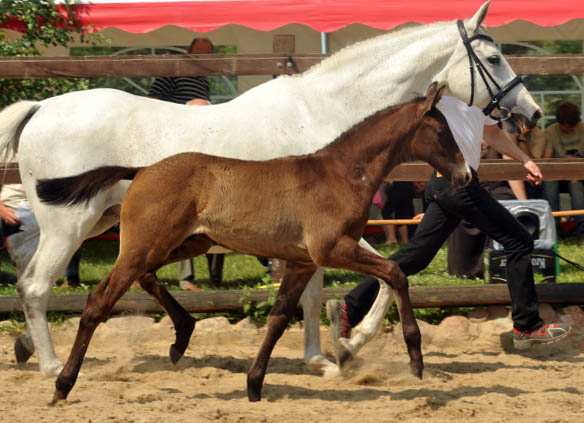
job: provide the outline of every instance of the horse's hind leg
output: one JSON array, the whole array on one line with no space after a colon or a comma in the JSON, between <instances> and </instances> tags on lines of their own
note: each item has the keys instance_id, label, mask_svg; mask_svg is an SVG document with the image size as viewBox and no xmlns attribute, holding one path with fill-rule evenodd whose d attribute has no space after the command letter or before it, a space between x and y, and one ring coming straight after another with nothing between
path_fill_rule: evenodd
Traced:
<instances>
[{"instance_id":1,"label":"horse's hind leg","mask_svg":"<svg viewBox=\"0 0 584 423\"><path fill-rule=\"evenodd\" d=\"M317 268L314 264L287 262L286 269L281 285L278 291L275 303L270 312L268 319L268 326L266 335L255 360L247 376L247 385L248 397L250 401L259 401L261 398L261 391L268 362L272 351L277 341L281 337L297 306L298 301L311 277Z\"/></svg>"},{"instance_id":2,"label":"horse's hind leg","mask_svg":"<svg viewBox=\"0 0 584 423\"><path fill-rule=\"evenodd\" d=\"M308 369L313 372L322 372L325 376L333 376L338 374L338 367L333 363L324 357L321 350L320 331L320 316L322 305L322 294L324 269L319 267L311 278L300 299L302 305L304 320L304 345L305 343L304 357L305 363Z\"/></svg>"},{"instance_id":3,"label":"horse's hind leg","mask_svg":"<svg viewBox=\"0 0 584 423\"><path fill-rule=\"evenodd\" d=\"M395 293L405 340L410 358L410 368L415 375L421 379L423 370L423 361L421 349L421 338L420 331L414 316L409 296L407 278L396 263L381 257L360 246L352 239L347 236L337 240L333 249L323 249L311 252L311 257L317 257L318 264L324 266L342 268L374 276L387 282Z\"/></svg>"},{"instance_id":4,"label":"horse's hind leg","mask_svg":"<svg viewBox=\"0 0 584 423\"><path fill-rule=\"evenodd\" d=\"M57 233L45 233L41 232L39 245L33 257L24 270L17 284L17 288L25 313L27 333L18 337L15 344L15 352L18 362L25 362L36 349L41 373L46 376L56 376L61 370L63 366L56 354L48 327L46 312L51 285L62 273L69 259L79 245L78 243L73 244L65 233L62 237Z\"/></svg>"},{"instance_id":5,"label":"horse's hind leg","mask_svg":"<svg viewBox=\"0 0 584 423\"><path fill-rule=\"evenodd\" d=\"M196 321L164 287L154 273L148 273L138 280L142 288L157 300L157 301L168 313L174 325L176 337L175 343L171 345L169 354L171 362L175 365L183 355L189 343Z\"/></svg>"},{"instance_id":6,"label":"horse's hind leg","mask_svg":"<svg viewBox=\"0 0 584 423\"><path fill-rule=\"evenodd\" d=\"M378 279L380 286L379 292L371 308L361 322L356 327L352 329L350 341L345 338L339 338L339 343L343 350L339 352L338 357L340 366L342 366L349 360L357 354L359 350L377 334L385 316L391 304L392 296L391 290L387 284L380 279ZM377 255L382 256L365 241L361 239L358 245Z\"/></svg>"}]
</instances>

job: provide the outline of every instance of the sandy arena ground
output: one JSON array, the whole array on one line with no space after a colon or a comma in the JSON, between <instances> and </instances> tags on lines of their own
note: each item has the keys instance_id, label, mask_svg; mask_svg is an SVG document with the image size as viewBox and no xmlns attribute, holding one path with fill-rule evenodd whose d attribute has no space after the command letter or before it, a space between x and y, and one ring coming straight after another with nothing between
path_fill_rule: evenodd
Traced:
<instances>
[{"instance_id":1,"label":"sandy arena ground","mask_svg":"<svg viewBox=\"0 0 584 423\"><path fill-rule=\"evenodd\" d=\"M266 378L261 403L248 403L245 387L246 375L263 337L263 331L235 325L212 329L197 328L184 358L175 367L168 361L167 354L174 332L165 319L156 325L147 317L112 318L99 327L92 341L82 368L83 373L66 401L56 406L47 406L53 395L54 380L39 375L36 354L26 365L15 365L12 349L14 336L4 333L0 334L0 421L5 422L276 422L435 422L584 422L584 329L577 329L563 343L536 347L519 354L511 348L511 322L507 317L473 324L463 317L446 320L441 326L422 325L426 370L422 382L409 374L405 349L398 327L388 328L363 350L347 375L327 379L307 372L302 359L303 333L297 326L287 330L275 349ZM72 344L78 319L72 319L63 325L52 329L58 355L65 361ZM327 329L321 331L326 354L331 352Z\"/></svg>"}]
</instances>

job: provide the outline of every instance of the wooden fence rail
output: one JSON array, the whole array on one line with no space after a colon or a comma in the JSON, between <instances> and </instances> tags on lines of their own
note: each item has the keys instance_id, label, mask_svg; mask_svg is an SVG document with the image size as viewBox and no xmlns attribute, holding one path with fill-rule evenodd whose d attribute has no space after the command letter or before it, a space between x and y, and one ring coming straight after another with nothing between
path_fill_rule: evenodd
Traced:
<instances>
[{"instance_id":1,"label":"wooden fence rail","mask_svg":"<svg viewBox=\"0 0 584 423\"><path fill-rule=\"evenodd\" d=\"M292 74L304 71L323 60L327 56L322 54L298 53L291 54L267 53L266 54L204 55L164 55L124 56L24 57L0 57L0 77L9 78L83 77L128 77L218 75L267 75ZM509 64L517 74L541 75L564 74L584 74L584 54L573 55L506 55Z\"/></svg>"},{"instance_id":2,"label":"wooden fence rail","mask_svg":"<svg viewBox=\"0 0 584 423\"><path fill-rule=\"evenodd\" d=\"M545 180L584 180L584 159L536 159L535 161L540 167L543 173ZM525 179L526 172L522 164L509 160L482 160L478 173L481 181L520 180ZM410 162L398 166L391 172L387 179L395 181L428 181L433 170L431 166L424 162ZM19 183L21 182L17 163L8 163L0 166L0 184Z\"/></svg>"},{"instance_id":3,"label":"wooden fence rail","mask_svg":"<svg viewBox=\"0 0 584 423\"><path fill-rule=\"evenodd\" d=\"M498 304L506 305L510 304L509 292L506 285L492 285L460 286L440 286L410 287L410 297L414 308L493 305ZM219 291L198 291L194 292L180 291L172 291L172 294L188 312L212 312L236 310L243 308L243 290L221 290ZM568 304L584 304L584 283L554 283L550 284L537 284L536 289L540 302L545 303ZM145 292L131 292L124 295L117 303L114 308L113 313L129 312L134 313L154 313L163 311L159 305ZM48 304L48 311L62 311L80 313L86 304L87 294L56 294L50 296ZM23 312L18 296L0 296L0 313ZM340 298L349 292L351 288L324 288L323 301L333 298ZM266 290L252 290L248 299L255 302L265 301L270 293Z\"/></svg>"}]
</instances>

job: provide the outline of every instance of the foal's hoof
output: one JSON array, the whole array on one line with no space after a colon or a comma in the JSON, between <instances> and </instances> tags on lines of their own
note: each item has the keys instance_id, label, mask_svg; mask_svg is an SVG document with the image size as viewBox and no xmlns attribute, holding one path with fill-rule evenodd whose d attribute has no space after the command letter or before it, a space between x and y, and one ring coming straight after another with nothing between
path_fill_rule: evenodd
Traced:
<instances>
[{"instance_id":1,"label":"foal's hoof","mask_svg":"<svg viewBox=\"0 0 584 423\"><path fill-rule=\"evenodd\" d=\"M424 367L423 364L417 364L411 363L410 366L411 373L415 376L421 380L423 377L423 371Z\"/></svg>"},{"instance_id":2,"label":"foal's hoof","mask_svg":"<svg viewBox=\"0 0 584 423\"><path fill-rule=\"evenodd\" d=\"M184 353L185 352L181 352L175 347L174 343L170 348L169 355L170 359L173 364L175 364L183 357Z\"/></svg>"},{"instance_id":3,"label":"foal's hoof","mask_svg":"<svg viewBox=\"0 0 584 423\"><path fill-rule=\"evenodd\" d=\"M19 335L16 339L14 346L14 350L16 358L17 363L26 363L31 356L33 355L34 351L34 346L31 350L27 344L28 344L24 339L24 335Z\"/></svg>"},{"instance_id":4,"label":"foal's hoof","mask_svg":"<svg viewBox=\"0 0 584 423\"><path fill-rule=\"evenodd\" d=\"M59 401L63 401L66 400L67 395L64 393L58 390L56 390L54 394L53 400L49 403L49 405L53 406L57 404Z\"/></svg>"}]
</instances>

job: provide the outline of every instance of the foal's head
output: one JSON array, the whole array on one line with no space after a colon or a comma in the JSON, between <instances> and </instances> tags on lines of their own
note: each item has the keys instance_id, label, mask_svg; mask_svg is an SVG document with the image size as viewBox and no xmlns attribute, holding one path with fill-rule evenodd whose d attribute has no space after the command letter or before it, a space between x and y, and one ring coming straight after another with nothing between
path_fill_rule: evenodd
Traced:
<instances>
[{"instance_id":1,"label":"foal's head","mask_svg":"<svg viewBox=\"0 0 584 423\"><path fill-rule=\"evenodd\" d=\"M425 100L420 105L421 111L424 115L410 145L410 152L412 160L422 160L427 162L443 175L451 180L452 184L456 187L466 186L471 178L470 170L454 138L444 115L435 107L442 94L443 88L437 89L437 83L432 83L428 89Z\"/></svg>"}]
</instances>

